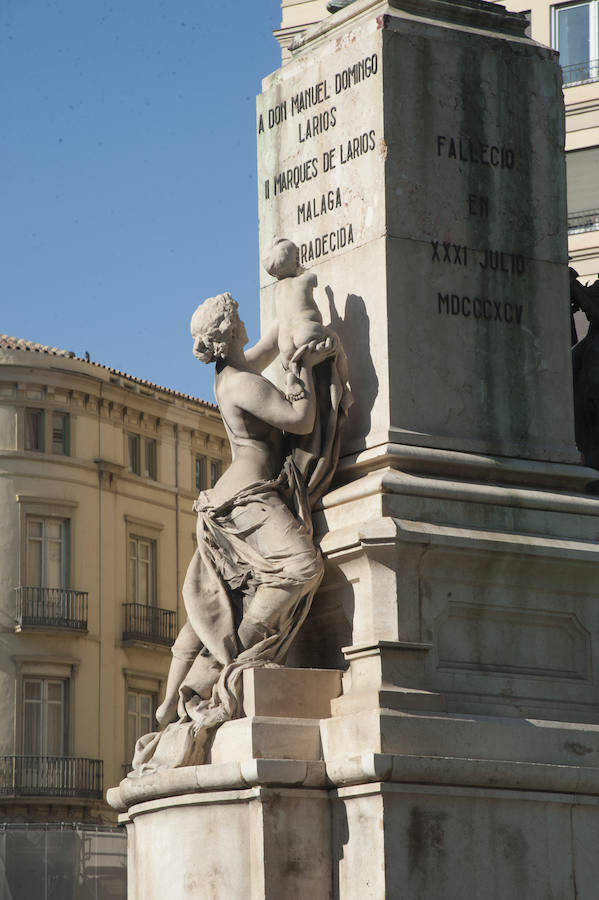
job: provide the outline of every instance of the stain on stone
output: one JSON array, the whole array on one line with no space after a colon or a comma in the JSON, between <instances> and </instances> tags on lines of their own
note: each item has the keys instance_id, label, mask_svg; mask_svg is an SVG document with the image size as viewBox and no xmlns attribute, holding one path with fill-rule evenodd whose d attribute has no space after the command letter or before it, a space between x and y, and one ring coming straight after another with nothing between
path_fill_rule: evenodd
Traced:
<instances>
[{"instance_id":1,"label":"stain on stone","mask_svg":"<svg viewBox=\"0 0 599 900\"><path fill-rule=\"evenodd\" d=\"M445 813L416 806L411 809L408 831L408 840L410 875L417 871L422 871L445 855L445 836L444 823L447 817Z\"/></svg>"},{"instance_id":2,"label":"stain on stone","mask_svg":"<svg viewBox=\"0 0 599 900\"><path fill-rule=\"evenodd\" d=\"M564 748L578 756L583 756L589 754L593 752L594 748L587 747L577 742L569 741L564 743Z\"/></svg>"},{"instance_id":3,"label":"stain on stone","mask_svg":"<svg viewBox=\"0 0 599 900\"><path fill-rule=\"evenodd\" d=\"M302 859L287 857L285 861L285 870L286 874L291 875L301 875L306 869L305 863Z\"/></svg>"},{"instance_id":4,"label":"stain on stone","mask_svg":"<svg viewBox=\"0 0 599 900\"><path fill-rule=\"evenodd\" d=\"M514 865L518 869L524 865L528 849L528 843L521 829L507 826L501 826L497 828L497 833L499 840L499 846L503 853L505 859Z\"/></svg>"}]
</instances>

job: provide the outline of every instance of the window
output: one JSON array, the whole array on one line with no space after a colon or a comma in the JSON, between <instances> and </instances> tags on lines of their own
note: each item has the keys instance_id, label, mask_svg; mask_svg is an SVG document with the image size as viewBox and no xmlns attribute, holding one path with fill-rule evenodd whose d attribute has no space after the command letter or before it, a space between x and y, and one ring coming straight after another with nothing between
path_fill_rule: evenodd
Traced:
<instances>
[{"instance_id":1,"label":"window","mask_svg":"<svg viewBox=\"0 0 599 900\"><path fill-rule=\"evenodd\" d=\"M221 476L222 466L220 461L211 460L210 465L210 487L213 487Z\"/></svg>"},{"instance_id":2,"label":"window","mask_svg":"<svg viewBox=\"0 0 599 900\"><path fill-rule=\"evenodd\" d=\"M198 492L205 490L207 486L206 477L206 465L207 461L204 456L195 456L195 487Z\"/></svg>"},{"instance_id":3,"label":"window","mask_svg":"<svg viewBox=\"0 0 599 900\"><path fill-rule=\"evenodd\" d=\"M49 518L28 517L26 525L27 549L26 555L27 561L27 586L32 587L42 587L67 588L67 543L68 521L63 519Z\"/></svg>"},{"instance_id":4,"label":"window","mask_svg":"<svg viewBox=\"0 0 599 900\"><path fill-rule=\"evenodd\" d=\"M24 445L26 450L44 451L45 444L44 439L44 413L42 409L25 409L25 440Z\"/></svg>"},{"instance_id":5,"label":"window","mask_svg":"<svg viewBox=\"0 0 599 900\"><path fill-rule=\"evenodd\" d=\"M568 212L568 225L570 233L574 233L599 229L599 147L588 147L581 150L569 151L566 155Z\"/></svg>"},{"instance_id":6,"label":"window","mask_svg":"<svg viewBox=\"0 0 599 900\"><path fill-rule=\"evenodd\" d=\"M56 454L69 455L69 417L68 413L60 412L52 412L52 419L51 452Z\"/></svg>"},{"instance_id":7,"label":"window","mask_svg":"<svg viewBox=\"0 0 599 900\"><path fill-rule=\"evenodd\" d=\"M157 478L157 463L156 440L152 439L144 439L144 460L145 464L144 469L144 476L155 481Z\"/></svg>"},{"instance_id":8,"label":"window","mask_svg":"<svg viewBox=\"0 0 599 900\"><path fill-rule=\"evenodd\" d=\"M65 756L67 741L67 682L61 679L33 678L28 677L23 679L23 754L34 756Z\"/></svg>"},{"instance_id":9,"label":"window","mask_svg":"<svg viewBox=\"0 0 599 900\"><path fill-rule=\"evenodd\" d=\"M129 763L133 758L136 741L142 736L154 730L153 721L153 716L155 709L155 695L139 691L128 690L127 695L127 739L126 758Z\"/></svg>"},{"instance_id":10,"label":"window","mask_svg":"<svg viewBox=\"0 0 599 900\"><path fill-rule=\"evenodd\" d=\"M130 603L136 603L154 605L156 601L156 542L141 536L130 534L128 540L128 599Z\"/></svg>"},{"instance_id":11,"label":"window","mask_svg":"<svg viewBox=\"0 0 599 900\"><path fill-rule=\"evenodd\" d=\"M128 434L128 467L130 472L137 475L142 475L146 478L153 480L157 480L157 440L148 438L142 439L138 434Z\"/></svg>"},{"instance_id":12,"label":"window","mask_svg":"<svg viewBox=\"0 0 599 900\"><path fill-rule=\"evenodd\" d=\"M599 46L598 11L599 0L589 0L591 2L565 5L553 8L553 45L560 53L560 62L562 67L564 84L569 84L597 79L599 73L598 68Z\"/></svg>"},{"instance_id":13,"label":"window","mask_svg":"<svg viewBox=\"0 0 599 900\"><path fill-rule=\"evenodd\" d=\"M24 413L24 446L26 450L35 450L41 452L48 450L52 453L64 455L70 455L70 417L68 413L55 411L46 413L43 409L27 408Z\"/></svg>"},{"instance_id":14,"label":"window","mask_svg":"<svg viewBox=\"0 0 599 900\"><path fill-rule=\"evenodd\" d=\"M140 462L140 440L139 435L128 434L128 467L130 472L139 475L141 471Z\"/></svg>"}]
</instances>

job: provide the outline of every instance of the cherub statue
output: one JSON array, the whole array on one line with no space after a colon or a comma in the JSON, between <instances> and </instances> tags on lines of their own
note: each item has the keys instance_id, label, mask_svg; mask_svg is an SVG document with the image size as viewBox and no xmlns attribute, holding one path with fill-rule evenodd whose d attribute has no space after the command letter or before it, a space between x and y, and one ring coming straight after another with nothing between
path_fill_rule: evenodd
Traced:
<instances>
[{"instance_id":1,"label":"cherub statue","mask_svg":"<svg viewBox=\"0 0 599 900\"><path fill-rule=\"evenodd\" d=\"M274 292L276 320L263 338L250 353L267 353L269 358L273 358L277 350L286 373L286 394L291 401L304 398L304 386L299 376L302 357L308 345L313 341L322 342L333 354L338 341L336 334L329 328L323 325L322 317L314 298L314 289L318 283L315 273L301 269L298 260L299 253L297 245L288 239L278 238L267 249L262 260L265 270L277 279Z\"/></svg>"}]
</instances>

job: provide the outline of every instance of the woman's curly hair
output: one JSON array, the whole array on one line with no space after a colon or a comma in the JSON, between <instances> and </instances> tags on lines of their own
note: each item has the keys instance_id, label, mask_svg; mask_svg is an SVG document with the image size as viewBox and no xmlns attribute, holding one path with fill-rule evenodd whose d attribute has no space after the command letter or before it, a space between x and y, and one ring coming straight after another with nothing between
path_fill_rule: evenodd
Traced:
<instances>
[{"instance_id":1,"label":"woman's curly hair","mask_svg":"<svg viewBox=\"0 0 599 900\"><path fill-rule=\"evenodd\" d=\"M207 299L198 306L191 319L190 327L192 336L198 345L194 347L194 355L203 362L210 363L219 359L226 359L230 340L239 322L238 304L228 291Z\"/></svg>"}]
</instances>

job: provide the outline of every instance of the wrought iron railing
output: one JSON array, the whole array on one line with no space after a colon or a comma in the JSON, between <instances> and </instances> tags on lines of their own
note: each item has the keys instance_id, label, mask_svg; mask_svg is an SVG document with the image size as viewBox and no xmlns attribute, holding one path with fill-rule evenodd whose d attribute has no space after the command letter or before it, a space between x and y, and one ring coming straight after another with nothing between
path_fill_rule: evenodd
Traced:
<instances>
[{"instance_id":1,"label":"wrought iron railing","mask_svg":"<svg viewBox=\"0 0 599 900\"><path fill-rule=\"evenodd\" d=\"M562 83L564 87L570 86L577 84L599 80L599 60L587 60L582 62L565 66L562 66Z\"/></svg>"},{"instance_id":2,"label":"wrought iron railing","mask_svg":"<svg viewBox=\"0 0 599 900\"><path fill-rule=\"evenodd\" d=\"M83 631L87 630L88 610L88 593L84 592L60 588L18 586L16 590L16 618L19 626L49 626Z\"/></svg>"},{"instance_id":3,"label":"wrought iron railing","mask_svg":"<svg viewBox=\"0 0 599 900\"><path fill-rule=\"evenodd\" d=\"M569 233L573 233L596 230L599 230L599 209L594 209L574 213L568 216L568 229Z\"/></svg>"},{"instance_id":4,"label":"wrought iron railing","mask_svg":"<svg viewBox=\"0 0 599 900\"><path fill-rule=\"evenodd\" d=\"M124 641L133 640L161 644L168 646L172 645L176 636L176 612L145 604L127 603L123 605L124 620L122 637Z\"/></svg>"},{"instance_id":5,"label":"wrought iron railing","mask_svg":"<svg viewBox=\"0 0 599 900\"><path fill-rule=\"evenodd\" d=\"M73 797L101 799L103 795L103 760L73 757L52 757L24 755L20 756L0 756L0 796L30 796Z\"/></svg>"}]
</instances>

